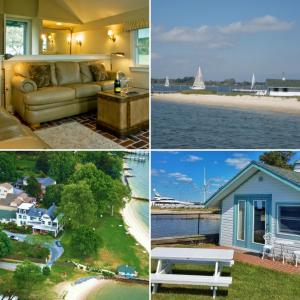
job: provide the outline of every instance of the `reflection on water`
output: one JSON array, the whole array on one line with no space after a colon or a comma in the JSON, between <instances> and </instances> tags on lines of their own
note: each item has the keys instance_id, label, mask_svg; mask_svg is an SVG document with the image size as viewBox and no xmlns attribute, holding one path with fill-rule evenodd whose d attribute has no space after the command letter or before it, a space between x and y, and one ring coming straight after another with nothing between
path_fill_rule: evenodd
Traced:
<instances>
[{"instance_id":1,"label":"reflection on water","mask_svg":"<svg viewBox=\"0 0 300 300\"><path fill-rule=\"evenodd\" d=\"M158 100L152 101L152 148L194 148L247 149L258 148L265 149L274 148L281 149L298 148L300 141L300 117L286 114L262 112L253 111L249 112L240 110L210 107L199 105L168 103Z\"/></svg>"},{"instance_id":2,"label":"reflection on water","mask_svg":"<svg viewBox=\"0 0 300 300\"><path fill-rule=\"evenodd\" d=\"M87 300L121 300L119 299L126 300L147 300L149 299L148 292L148 286L146 285L140 285L129 283L128 284L117 282L112 282L106 284L100 288L88 297Z\"/></svg>"},{"instance_id":3,"label":"reflection on water","mask_svg":"<svg viewBox=\"0 0 300 300\"><path fill-rule=\"evenodd\" d=\"M199 234L214 234L219 232L219 227L220 221L218 220L200 219L198 224L198 218L191 219L184 216L172 215L151 215L151 237L154 238L165 237L178 236L193 235L197 235L199 229Z\"/></svg>"}]
</instances>

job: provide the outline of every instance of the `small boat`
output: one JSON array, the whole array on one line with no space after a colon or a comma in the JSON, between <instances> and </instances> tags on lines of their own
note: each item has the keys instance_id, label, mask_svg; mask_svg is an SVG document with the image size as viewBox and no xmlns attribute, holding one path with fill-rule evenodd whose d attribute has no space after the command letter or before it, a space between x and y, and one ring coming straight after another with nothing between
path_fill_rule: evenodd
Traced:
<instances>
[{"instance_id":1,"label":"small boat","mask_svg":"<svg viewBox=\"0 0 300 300\"><path fill-rule=\"evenodd\" d=\"M254 73L253 73L251 85L251 90L253 90L255 85L255 77Z\"/></svg>"},{"instance_id":2,"label":"small boat","mask_svg":"<svg viewBox=\"0 0 300 300\"><path fill-rule=\"evenodd\" d=\"M196 90L205 90L205 84L203 79L203 75L200 67L199 65L198 71L196 75L195 80L192 87L190 87L191 89Z\"/></svg>"},{"instance_id":3,"label":"small boat","mask_svg":"<svg viewBox=\"0 0 300 300\"><path fill-rule=\"evenodd\" d=\"M170 85L168 76L166 76L164 87L165 85L165 87L169 87Z\"/></svg>"}]
</instances>

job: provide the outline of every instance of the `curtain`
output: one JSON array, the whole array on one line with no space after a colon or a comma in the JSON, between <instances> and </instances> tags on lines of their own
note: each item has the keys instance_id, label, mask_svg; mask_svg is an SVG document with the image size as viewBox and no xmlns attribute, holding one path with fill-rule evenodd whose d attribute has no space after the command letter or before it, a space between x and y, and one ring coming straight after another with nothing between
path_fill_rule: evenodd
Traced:
<instances>
[{"instance_id":1,"label":"curtain","mask_svg":"<svg viewBox=\"0 0 300 300\"><path fill-rule=\"evenodd\" d=\"M145 18L141 18L141 19L129 21L124 23L123 30L125 32L127 32L143 28L148 28L149 26L149 20Z\"/></svg>"}]
</instances>

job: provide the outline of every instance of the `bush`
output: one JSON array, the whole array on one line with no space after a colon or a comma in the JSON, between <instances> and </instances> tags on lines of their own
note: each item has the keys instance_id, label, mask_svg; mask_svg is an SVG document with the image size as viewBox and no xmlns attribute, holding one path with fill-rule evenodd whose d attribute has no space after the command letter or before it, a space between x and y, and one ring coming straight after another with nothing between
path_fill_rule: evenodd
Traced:
<instances>
[{"instance_id":1,"label":"bush","mask_svg":"<svg viewBox=\"0 0 300 300\"><path fill-rule=\"evenodd\" d=\"M51 271L51 270L48 266L44 266L46 267L43 267L42 271L43 275L48 276L50 275Z\"/></svg>"},{"instance_id":2,"label":"bush","mask_svg":"<svg viewBox=\"0 0 300 300\"><path fill-rule=\"evenodd\" d=\"M12 222L8 222L10 223L3 224L2 228L11 232L15 233L28 234L32 233L32 231L31 227L19 226L17 226L17 224Z\"/></svg>"},{"instance_id":3,"label":"bush","mask_svg":"<svg viewBox=\"0 0 300 300\"><path fill-rule=\"evenodd\" d=\"M0 257L3 257L7 255L11 252L11 242L7 235L5 233L0 231Z\"/></svg>"}]
</instances>

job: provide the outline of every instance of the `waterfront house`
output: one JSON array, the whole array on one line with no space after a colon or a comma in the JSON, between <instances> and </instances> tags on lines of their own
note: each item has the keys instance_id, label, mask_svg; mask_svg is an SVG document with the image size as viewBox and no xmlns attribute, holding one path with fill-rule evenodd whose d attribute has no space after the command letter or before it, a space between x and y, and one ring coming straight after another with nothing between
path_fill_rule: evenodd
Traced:
<instances>
[{"instance_id":1,"label":"waterfront house","mask_svg":"<svg viewBox=\"0 0 300 300\"><path fill-rule=\"evenodd\" d=\"M56 181L50 177L38 177L34 179L36 179L40 185L42 192L45 193L46 188L51 185L55 185L56 183ZM28 185L28 181L29 177L24 177L22 178L17 180L15 184L13 185L17 188L23 188Z\"/></svg>"},{"instance_id":2,"label":"waterfront house","mask_svg":"<svg viewBox=\"0 0 300 300\"><path fill-rule=\"evenodd\" d=\"M117 269L117 274L122 277L130 279L135 278L139 275L138 274L135 269L135 268L128 265L120 265Z\"/></svg>"},{"instance_id":3,"label":"waterfront house","mask_svg":"<svg viewBox=\"0 0 300 300\"><path fill-rule=\"evenodd\" d=\"M18 208L16 216L16 222L18 226L31 226L34 233L52 233L56 237L60 230L62 230L62 226L59 222L59 219L56 213L56 207L54 203L49 209L39 208L35 207L35 205L31 203L22 203Z\"/></svg>"},{"instance_id":4,"label":"waterfront house","mask_svg":"<svg viewBox=\"0 0 300 300\"><path fill-rule=\"evenodd\" d=\"M11 184L7 183L1 183L0 186L0 199L4 199L6 198L8 194L12 194L13 192L13 186Z\"/></svg>"},{"instance_id":5,"label":"waterfront house","mask_svg":"<svg viewBox=\"0 0 300 300\"><path fill-rule=\"evenodd\" d=\"M282 79L267 79L266 81L267 89L267 93L271 96L300 96L300 80L287 80L284 78Z\"/></svg>"},{"instance_id":6,"label":"waterfront house","mask_svg":"<svg viewBox=\"0 0 300 300\"><path fill-rule=\"evenodd\" d=\"M252 162L210 197L206 203L206 207L220 207L221 211L221 217L219 237L219 244L223 246L237 247L255 252L262 252L265 241L263 237L265 233L269 233L273 236L275 256L280 256L282 249L282 243L286 243L284 247L285 254L288 259L293 259L293 251L300 250L300 161L296 161L293 171L276 167L257 162Z\"/></svg>"}]
</instances>

